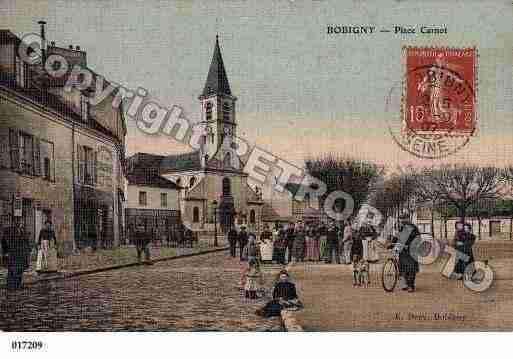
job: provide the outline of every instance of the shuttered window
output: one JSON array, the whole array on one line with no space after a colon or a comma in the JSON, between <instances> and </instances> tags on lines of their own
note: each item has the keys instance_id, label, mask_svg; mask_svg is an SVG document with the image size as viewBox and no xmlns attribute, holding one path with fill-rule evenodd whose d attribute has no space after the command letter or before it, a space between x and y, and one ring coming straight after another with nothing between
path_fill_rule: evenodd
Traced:
<instances>
[{"instance_id":1,"label":"shuttered window","mask_svg":"<svg viewBox=\"0 0 513 359\"><path fill-rule=\"evenodd\" d=\"M83 146L84 156L84 170L85 168L84 177L84 183L90 185L94 185L95 169L94 171L95 157L92 148L85 146Z\"/></svg>"},{"instance_id":2,"label":"shuttered window","mask_svg":"<svg viewBox=\"0 0 513 359\"><path fill-rule=\"evenodd\" d=\"M85 171L86 173L85 166L86 168L85 154L84 147L80 145L79 145L77 149L78 159L78 182L83 184L84 182L85 184Z\"/></svg>"},{"instance_id":3,"label":"shuttered window","mask_svg":"<svg viewBox=\"0 0 513 359\"><path fill-rule=\"evenodd\" d=\"M40 147L41 147L39 138L34 138L33 143L34 148L33 149L33 170L34 168L33 174L36 176L41 176L42 172L41 167L41 152Z\"/></svg>"},{"instance_id":4,"label":"shuttered window","mask_svg":"<svg viewBox=\"0 0 513 359\"><path fill-rule=\"evenodd\" d=\"M11 169L15 171L21 171L20 155L19 144L19 131L15 129L10 129L9 136L10 155L11 163Z\"/></svg>"}]
</instances>

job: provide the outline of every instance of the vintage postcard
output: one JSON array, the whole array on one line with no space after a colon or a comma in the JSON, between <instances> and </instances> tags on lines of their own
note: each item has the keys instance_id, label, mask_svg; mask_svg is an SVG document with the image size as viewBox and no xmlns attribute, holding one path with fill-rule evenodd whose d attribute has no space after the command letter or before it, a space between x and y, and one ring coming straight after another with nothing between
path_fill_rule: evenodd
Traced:
<instances>
[{"instance_id":1,"label":"vintage postcard","mask_svg":"<svg viewBox=\"0 0 513 359\"><path fill-rule=\"evenodd\" d=\"M508 1L223 0L116 1L0 0L0 332L175 332L188 331L254 332L513 331L513 2ZM44 349L44 341L11 341L11 351Z\"/></svg>"}]
</instances>

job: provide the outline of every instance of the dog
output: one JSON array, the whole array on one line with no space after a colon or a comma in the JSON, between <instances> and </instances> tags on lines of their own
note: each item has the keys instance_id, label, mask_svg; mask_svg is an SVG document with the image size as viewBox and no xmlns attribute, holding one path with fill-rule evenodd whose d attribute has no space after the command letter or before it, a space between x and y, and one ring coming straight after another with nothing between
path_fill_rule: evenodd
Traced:
<instances>
[{"instance_id":1,"label":"dog","mask_svg":"<svg viewBox=\"0 0 513 359\"><path fill-rule=\"evenodd\" d=\"M359 280L360 286L362 286L363 285L367 289L370 283L369 272L369 263L366 261L361 260L363 261L360 261Z\"/></svg>"},{"instance_id":2,"label":"dog","mask_svg":"<svg viewBox=\"0 0 513 359\"><path fill-rule=\"evenodd\" d=\"M353 258L353 286L363 286L366 288L370 285L369 273L369 263L364 260L359 258L356 254Z\"/></svg>"}]
</instances>

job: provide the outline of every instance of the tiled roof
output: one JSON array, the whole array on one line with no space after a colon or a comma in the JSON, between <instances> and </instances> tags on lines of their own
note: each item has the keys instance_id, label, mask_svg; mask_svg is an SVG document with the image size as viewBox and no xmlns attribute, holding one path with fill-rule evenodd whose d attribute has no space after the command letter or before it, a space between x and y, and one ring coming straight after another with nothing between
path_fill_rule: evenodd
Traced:
<instances>
[{"instance_id":1,"label":"tiled roof","mask_svg":"<svg viewBox=\"0 0 513 359\"><path fill-rule=\"evenodd\" d=\"M181 187L177 185L173 182L163 177L153 173L145 173L141 170L140 172L128 174L127 176L128 184L131 185L136 185L153 187L175 189L181 189Z\"/></svg>"},{"instance_id":2,"label":"tiled roof","mask_svg":"<svg viewBox=\"0 0 513 359\"><path fill-rule=\"evenodd\" d=\"M160 166L161 171L164 172L179 170L197 170L201 169L201 165L200 154L198 150L193 152L185 153L175 155L171 155L163 157Z\"/></svg>"}]
</instances>

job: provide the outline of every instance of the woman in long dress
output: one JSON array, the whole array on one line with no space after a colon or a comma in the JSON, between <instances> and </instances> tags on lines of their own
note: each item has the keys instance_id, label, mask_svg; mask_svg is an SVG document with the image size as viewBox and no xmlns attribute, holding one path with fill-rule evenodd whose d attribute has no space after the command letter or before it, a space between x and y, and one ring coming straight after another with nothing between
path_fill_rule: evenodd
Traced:
<instances>
[{"instance_id":1,"label":"woman in long dress","mask_svg":"<svg viewBox=\"0 0 513 359\"><path fill-rule=\"evenodd\" d=\"M294 257L296 262L303 262L305 258L305 232L303 227L299 225L299 229L296 231L295 238L293 244L293 251Z\"/></svg>"},{"instance_id":2,"label":"woman in long dress","mask_svg":"<svg viewBox=\"0 0 513 359\"><path fill-rule=\"evenodd\" d=\"M320 259L319 248L319 240L316 229L312 227L308 227L306 233L306 256L305 260L310 261L319 261Z\"/></svg>"},{"instance_id":3,"label":"woman in long dress","mask_svg":"<svg viewBox=\"0 0 513 359\"><path fill-rule=\"evenodd\" d=\"M51 221L47 220L44 227L40 231L38 242L38 249L39 247L38 256L36 270L39 273L49 272L53 272L57 270L56 245L56 238L54 230Z\"/></svg>"},{"instance_id":4,"label":"woman in long dress","mask_svg":"<svg viewBox=\"0 0 513 359\"><path fill-rule=\"evenodd\" d=\"M327 249L327 239L326 228L323 224L319 229L318 234L319 232L319 245L320 259L321 261L325 260L325 259L327 255L326 253Z\"/></svg>"}]
</instances>

